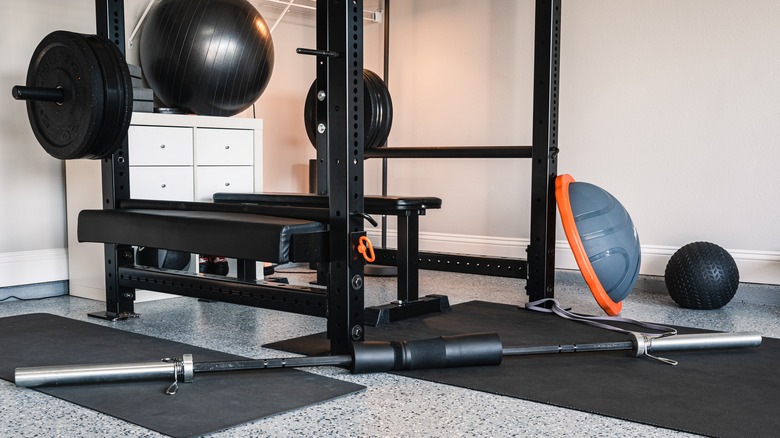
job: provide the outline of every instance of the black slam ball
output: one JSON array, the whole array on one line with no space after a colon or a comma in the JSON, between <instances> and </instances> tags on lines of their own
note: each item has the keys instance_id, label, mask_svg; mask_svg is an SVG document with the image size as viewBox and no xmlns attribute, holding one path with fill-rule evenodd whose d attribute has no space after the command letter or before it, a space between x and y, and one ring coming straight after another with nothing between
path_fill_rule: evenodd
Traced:
<instances>
[{"instance_id":1,"label":"black slam ball","mask_svg":"<svg viewBox=\"0 0 780 438\"><path fill-rule=\"evenodd\" d=\"M165 106L201 115L232 116L246 109L260 97L270 79L274 61L274 51L270 30L259 12L247 0L162 0L150 13L144 24L140 41L140 58L144 76L157 97Z\"/></svg>"},{"instance_id":2,"label":"black slam ball","mask_svg":"<svg viewBox=\"0 0 780 438\"><path fill-rule=\"evenodd\" d=\"M735 296L739 283L739 274L737 266L731 255L723 248L715 244L707 242L695 242L685 245L673 254L665 269L665 284L672 299L682 307L693 309L717 309L723 307Z\"/></svg>"}]
</instances>

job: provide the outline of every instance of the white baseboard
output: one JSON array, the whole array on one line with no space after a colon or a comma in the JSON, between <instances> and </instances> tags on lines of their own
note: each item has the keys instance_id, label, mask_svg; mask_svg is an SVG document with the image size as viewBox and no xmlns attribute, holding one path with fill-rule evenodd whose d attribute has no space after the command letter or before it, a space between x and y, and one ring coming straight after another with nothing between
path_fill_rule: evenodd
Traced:
<instances>
[{"instance_id":1,"label":"white baseboard","mask_svg":"<svg viewBox=\"0 0 780 438\"><path fill-rule=\"evenodd\" d=\"M68 280L68 265L67 250L63 248L5 253L0 253L0 287L5 287Z\"/></svg>"},{"instance_id":2,"label":"white baseboard","mask_svg":"<svg viewBox=\"0 0 780 438\"><path fill-rule=\"evenodd\" d=\"M527 258L526 249L529 243L529 239L422 232L420 232L420 251L482 255L498 257ZM740 281L746 283L756 283L780 285L780 252L727 249L737 264L740 274ZM642 260L640 271L641 275L663 276L666 265L670 258L679 248L675 247L654 245L642 245ZM556 243L556 268L578 270L577 266L567 241L559 239ZM387 236L387 246L394 249L397 235L396 230L388 229ZM368 230L368 234L375 246L380 247L380 231Z\"/></svg>"},{"instance_id":3,"label":"white baseboard","mask_svg":"<svg viewBox=\"0 0 780 438\"><path fill-rule=\"evenodd\" d=\"M6 287L68 280L68 265L67 250L63 248L5 253L0 253L0 287ZM526 258L526 249L529 243L528 239L422 232L420 232L420 249L424 251L482 255L499 257ZM741 282L780 285L780 252L727 249L738 264ZM640 273L644 275L663 276L665 267L669 259L678 248L674 247L653 245L642 245L642 262ZM566 241L556 241L556 269L578 269ZM396 230L388 230L388 247L395 247L396 237ZM378 248L380 241L379 231L368 230L369 236Z\"/></svg>"}]
</instances>

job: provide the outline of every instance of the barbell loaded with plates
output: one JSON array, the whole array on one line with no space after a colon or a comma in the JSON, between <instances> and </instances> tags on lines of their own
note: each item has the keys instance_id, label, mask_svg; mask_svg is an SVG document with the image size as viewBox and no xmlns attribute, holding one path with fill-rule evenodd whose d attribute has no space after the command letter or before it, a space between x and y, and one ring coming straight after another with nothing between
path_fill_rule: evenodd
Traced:
<instances>
[{"instance_id":1,"label":"barbell loaded with plates","mask_svg":"<svg viewBox=\"0 0 780 438\"><path fill-rule=\"evenodd\" d=\"M132 80L128 67L118 47L107 39L94 35L87 35L64 31L54 31L45 37L34 51L27 73L26 86L15 86L12 90L13 97L18 100L26 100L28 117L35 137L47 153L55 158L63 160L84 158L97 159L108 157L121 147L129 127L133 109Z\"/></svg>"},{"instance_id":2,"label":"barbell loaded with plates","mask_svg":"<svg viewBox=\"0 0 780 438\"><path fill-rule=\"evenodd\" d=\"M365 148L369 149L381 147L385 145L391 129L393 116L393 110L392 101L387 87L383 80L374 72L364 69L363 73L364 85L364 106ZM319 91L315 80L312 84L307 95L304 108L304 121L307 134L312 145L316 147L317 123L317 114L316 110Z\"/></svg>"}]
</instances>

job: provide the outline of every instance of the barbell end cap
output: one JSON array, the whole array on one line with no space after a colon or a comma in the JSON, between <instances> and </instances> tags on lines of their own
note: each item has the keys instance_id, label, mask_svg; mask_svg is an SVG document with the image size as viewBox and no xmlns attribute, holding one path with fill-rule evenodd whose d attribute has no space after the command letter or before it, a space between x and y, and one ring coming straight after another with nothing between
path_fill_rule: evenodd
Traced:
<instances>
[{"instance_id":1,"label":"barbell end cap","mask_svg":"<svg viewBox=\"0 0 780 438\"><path fill-rule=\"evenodd\" d=\"M632 345L631 356L636 357L640 357L646 355L647 351L648 344L648 340L647 336L641 333L637 332L630 332L631 339Z\"/></svg>"},{"instance_id":2,"label":"barbell end cap","mask_svg":"<svg viewBox=\"0 0 780 438\"><path fill-rule=\"evenodd\" d=\"M189 383L193 382L194 378L194 363L192 354L183 354L182 358L183 368L183 376L184 382Z\"/></svg>"}]
</instances>

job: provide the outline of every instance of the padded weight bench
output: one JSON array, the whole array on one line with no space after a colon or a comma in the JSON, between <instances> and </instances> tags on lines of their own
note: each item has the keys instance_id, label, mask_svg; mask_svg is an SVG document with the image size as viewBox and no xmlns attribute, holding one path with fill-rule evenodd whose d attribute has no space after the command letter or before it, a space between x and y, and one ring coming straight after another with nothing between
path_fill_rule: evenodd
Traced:
<instances>
[{"instance_id":1,"label":"padded weight bench","mask_svg":"<svg viewBox=\"0 0 780 438\"><path fill-rule=\"evenodd\" d=\"M364 205L366 213L378 215L393 215L397 217L398 226L397 250L376 249L377 257L375 264L395 265L398 269L397 290L397 303L366 309L365 319L367 324L375 325L389 322L422 313L438 312L450 308L446 297L435 295L419 298L419 216L424 215L428 209L440 209L442 202L440 198L427 197L365 196ZM285 193L217 193L213 195L214 203L247 204L251 205L323 208L328 208L328 197L321 195ZM412 306L404 306L408 303L416 303L417 310L412 310Z\"/></svg>"},{"instance_id":2,"label":"padded weight bench","mask_svg":"<svg viewBox=\"0 0 780 438\"><path fill-rule=\"evenodd\" d=\"M293 248L293 240L296 235L321 232L326 229L322 223L302 219L286 218L240 212L222 211L123 208L116 210L85 210L80 212L78 222L78 240L84 242L94 242L162 248L195 253L218 254L245 260L285 263L292 261L308 261L313 257L297 257ZM198 203L182 203L178 205L197 205Z\"/></svg>"},{"instance_id":3,"label":"padded weight bench","mask_svg":"<svg viewBox=\"0 0 780 438\"><path fill-rule=\"evenodd\" d=\"M84 210L78 215L78 241L127 246L128 250L120 250L116 253L115 266L115 284L117 288L107 287L107 311L93 316L110 319L121 319L133 315L134 289L143 289L328 318L328 299L326 291L320 287L293 286L256 280L255 261L286 263L295 261L323 263L327 261L329 242L326 224L311 218L327 217L327 211L323 212L316 209L286 209L207 203L140 200L122 200L117 210ZM216 254L238 259L238 278L232 278L139 266L135 266L130 246L145 246L197 253ZM115 311L117 302L122 302L120 311ZM289 218L288 214L298 214L299 218ZM108 277L114 275L109 268Z\"/></svg>"}]
</instances>

